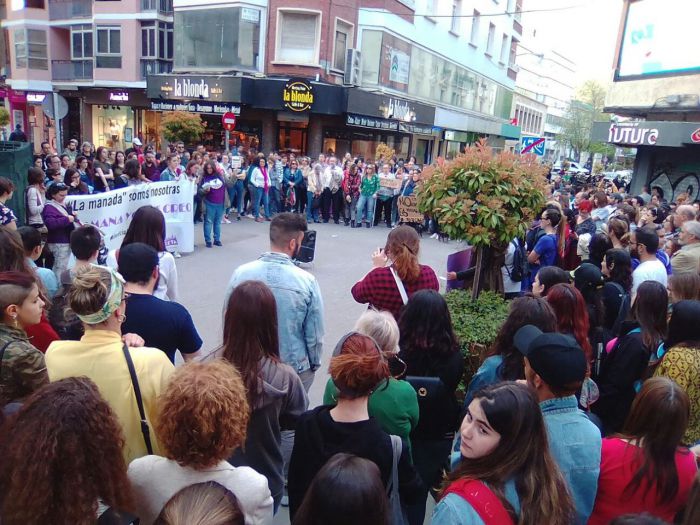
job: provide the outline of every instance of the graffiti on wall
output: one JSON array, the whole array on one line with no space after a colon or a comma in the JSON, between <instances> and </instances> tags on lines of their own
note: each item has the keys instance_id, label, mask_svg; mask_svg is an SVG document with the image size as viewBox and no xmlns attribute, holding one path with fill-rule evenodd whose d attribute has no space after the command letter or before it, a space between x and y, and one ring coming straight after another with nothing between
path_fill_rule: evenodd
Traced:
<instances>
[{"instance_id":1,"label":"graffiti on wall","mask_svg":"<svg viewBox=\"0 0 700 525\"><path fill-rule=\"evenodd\" d=\"M687 193L691 202L699 198L700 182L700 166L695 166L683 165L679 166L671 163L657 164L649 183L649 188L659 187L663 190L665 198L670 202L674 201L682 193Z\"/></svg>"}]
</instances>

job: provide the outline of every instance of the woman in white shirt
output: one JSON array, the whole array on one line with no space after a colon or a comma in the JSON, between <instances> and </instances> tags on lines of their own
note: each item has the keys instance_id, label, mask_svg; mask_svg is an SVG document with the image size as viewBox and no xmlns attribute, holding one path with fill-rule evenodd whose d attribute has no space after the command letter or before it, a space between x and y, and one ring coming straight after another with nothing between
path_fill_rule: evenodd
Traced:
<instances>
[{"instance_id":1,"label":"woman in white shirt","mask_svg":"<svg viewBox=\"0 0 700 525\"><path fill-rule=\"evenodd\" d=\"M38 168L33 167L28 169L28 186L26 192L27 225L37 228L41 228L44 224L42 216L45 200L44 173Z\"/></svg>"},{"instance_id":2,"label":"woman in white shirt","mask_svg":"<svg viewBox=\"0 0 700 525\"><path fill-rule=\"evenodd\" d=\"M178 281L177 270L174 255L166 251L165 240L166 229L165 224L165 219L161 211L152 206L143 206L134 213L121 247L136 242L140 242L153 247L159 253L159 270L160 276L153 295L163 300L178 301ZM106 264L113 268L118 269L117 258L117 250L112 250L108 253Z\"/></svg>"}]
</instances>

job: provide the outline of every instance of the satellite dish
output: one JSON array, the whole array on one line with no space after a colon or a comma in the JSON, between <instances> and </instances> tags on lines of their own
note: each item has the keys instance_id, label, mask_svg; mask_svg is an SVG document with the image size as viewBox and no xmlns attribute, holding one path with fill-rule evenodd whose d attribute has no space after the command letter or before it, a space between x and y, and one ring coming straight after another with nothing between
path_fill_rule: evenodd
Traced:
<instances>
[{"instance_id":1,"label":"satellite dish","mask_svg":"<svg viewBox=\"0 0 700 525\"><path fill-rule=\"evenodd\" d=\"M68 104L66 99L60 95L49 94L45 98L42 104L43 111L49 118L62 120L68 113ZM56 111L54 111L54 97L56 100Z\"/></svg>"}]
</instances>

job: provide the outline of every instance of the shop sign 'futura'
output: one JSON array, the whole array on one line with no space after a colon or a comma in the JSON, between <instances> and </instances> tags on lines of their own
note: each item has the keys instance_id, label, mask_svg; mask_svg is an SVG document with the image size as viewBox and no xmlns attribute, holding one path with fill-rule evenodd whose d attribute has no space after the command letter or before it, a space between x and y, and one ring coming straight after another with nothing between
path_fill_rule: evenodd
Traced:
<instances>
[{"instance_id":1,"label":"shop sign 'futura'","mask_svg":"<svg viewBox=\"0 0 700 525\"><path fill-rule=\"evenodd\" d=\"M659 134L659 129L655 128L645 128L638 125L642 123L631 123L634 125L619 125L613 122L610 126L608 136L608 142L612 143L636 145L656 145Z\"/></svg>"},{"instance_id":2,"label":"shop sign 'futura'","mask_svg":"<svg viewBox=\"0 0 700 525\"><path fill-rule=\"evenodd\" d=\"M209 98L210 94L210 89L208 83L202 78L199 83L193 82L188 79L181 80L175 79L173 80L174 88L174 96L190 98Z\"/></svg>"}]
</instances>

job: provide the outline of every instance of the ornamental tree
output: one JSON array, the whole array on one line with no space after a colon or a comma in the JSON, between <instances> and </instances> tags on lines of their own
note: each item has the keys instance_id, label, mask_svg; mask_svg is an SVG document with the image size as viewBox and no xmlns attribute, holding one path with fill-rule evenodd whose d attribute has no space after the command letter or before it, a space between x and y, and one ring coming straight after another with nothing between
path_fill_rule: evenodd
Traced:
<instances>
[{"instance_id":1,"label":"ornamental tree","mask_svg":"<svg viewBox=\"0 0 700 525\"><path fill-rule=\"evenodd\" d=\"M206 127L199 114L179 111L175 112L166 112L162 118L163 132L164 137L170 142L182 141L186 144L199 140Z\"/></svg>"},{"instance_id":2,"label":"ornamental tree","mask_svg":"<svg viewBox=\"0 0 700 525\"><path fill-rule=\"evenodd\" d=\"M437 220L441 230L452 239L466 241L476 248L477 259L472 293L475 300L482 287L502 291L502 282L500 270L507 245L515 238L524 238L529 224L545 203L546 169L534 155L519 155L509 152L494 153L483 139L450 162L440 158L437 163L423 170L423 182L417 192L418 208Z\"/></svg>"}]
</instances>

